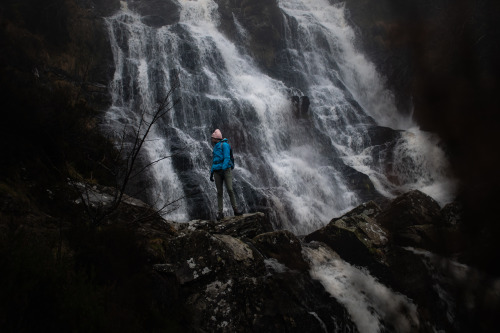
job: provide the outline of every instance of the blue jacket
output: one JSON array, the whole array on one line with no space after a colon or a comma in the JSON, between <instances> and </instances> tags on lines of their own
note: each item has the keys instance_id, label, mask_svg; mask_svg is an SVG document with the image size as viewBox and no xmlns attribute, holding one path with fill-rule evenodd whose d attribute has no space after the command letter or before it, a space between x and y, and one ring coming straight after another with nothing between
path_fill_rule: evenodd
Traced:
<instances>
[{"instance_id":1,"label":"blue jacket","mask_svg":"<svg viewBox=\"0 0 500 333\"><path fill-rule=\"evenodd\" d=\"M225 138L214 145L213 152L213 159L212 163L211 172L218 170L225 170L234 166L230 158L230 145Z\"/></svg>"}]
</instances>

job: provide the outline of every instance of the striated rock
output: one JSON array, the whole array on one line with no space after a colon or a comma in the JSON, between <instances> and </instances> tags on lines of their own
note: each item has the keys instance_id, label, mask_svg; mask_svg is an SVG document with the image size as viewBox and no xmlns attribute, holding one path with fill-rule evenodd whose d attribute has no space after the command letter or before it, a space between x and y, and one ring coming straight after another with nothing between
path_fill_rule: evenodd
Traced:
<instances>
[{"instance_id":1,"label":"striated rock","mask_svg":"<svg viewBox=\"0 0 500 333\"><path fill-rule=\"evenodd\" d=\"M283 264L290 269L295 269L301 271L309 270L309 266L302 256L302 248L300 240L295 235L288 231L284 230L279 231L269 232L256 236L252 241L258 250L266 256L277 260L278 262Z\"/></svg>"},{"instance_id":2,"label":"striated rock","mask_svg":"<svg viewBox=\"0 0 500 333\"><path fill-rule=\"evenodd\" d=\"M359 234L353 231L331 223L321 229L306 236L304 241L309 242L316 241L323 242L340 255L345 260L353 264L368 267L372 271L378 271L382 274L383 268L380 263L383 262L383 252L376 248L371 246L371 244Z\"/></svg>"},{"instance_id":3,"label":"striated rock","mask_svg":"<svg viewBox=\"0 0 500 333\"><path fill-rule=\"evenodd\" d=\"M341 166L342 172L345 176L348 183L350 189L356 193L360 198L363 202L371 201L382 202L385 200L379 192L375 188L369 177L365 174L364 174L349 166Z\"/></svg>"},{"instance_id":4,"label":"striated rock","mask_svg":"<svg viewBox=\"0 0 500 333\"><path fill-rule=\"evenodd\" d=\"M400 230L393 235L393 243L403 246L410 246L432 250L437 250L437 246L439 243L442 234L440 230L433 225L428 224L424 225L420 225L410 226L406 228Z\"/></svg>"},{"instance_id":5,"label":"striated rock","mask_svg":"<svg viewBox=\"0 0 500 333\"><path fill-rule=\"evenodd\" d=\"M222 233L242 238L252 238L259 234L266 232L273 231L272 226L270 222L263 213L255 213L251 214L246 214L239 216L224 219L219 223L215 223L215 233Z\"/></svg>"}]
</instances>

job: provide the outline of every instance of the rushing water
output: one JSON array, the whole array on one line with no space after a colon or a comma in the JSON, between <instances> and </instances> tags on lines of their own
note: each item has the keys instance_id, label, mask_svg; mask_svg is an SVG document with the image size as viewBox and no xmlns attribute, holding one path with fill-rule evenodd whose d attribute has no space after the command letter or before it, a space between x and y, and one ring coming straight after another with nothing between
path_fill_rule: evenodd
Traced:
<instances>
[{"instance_id":1,"label":"rushing water","mask_svg":"<svg viewBox=\"0 0 500 333\"><path fill-rule=\"evenodd\" d=\"M345 306L360 333L374 333L385 331L383 323L392 325L389 331L402 332L417 332L420 324L416 305L406 297L393 291L379 282L366 271L351 265L343 260L330 249L320 245L315 247L309 246L304 246L303 251L311 266L311 276L320 281L329 293Z\"/></svg>"},{"instance_id":2,"label":"rushing water","mask_svg":"<svg viewBox=\"0 0 500 333\"><path fill-rule=\"evenodd\" d=\"M208 180L211 158L210 134L218 127L232 145L236 161L234 180L238 203L244 211L267 210L274 225L301 235L314 230L365 200L379 196L390 197L408 189L419 188L443 204L452 199L454 183L447 174L447 159L434 137L415 128L409 119L398 114L391 92L386 89L375 68L354 46L355 34L345 19L344 6L324 0L279 0L284 22L284 44L280 59L287 60L277 66L290 74L285 78L274 78L262 71L248 54L219 30L218 5L212 0L178 1L180 8L180 20L177 24L155 28L144 25L140 16L123 6L122 10L107 20L117 70L112 85L113 103L107 114L108 129L119 133L124 128L138 126L140 110L154 110L157 101L170 89L174 75L179 75L180 87L175 93L181 101L154 129L145 148L147 160L154 161L165 156L174 156L152 165L150 175L154 185L148 197L158 206L188 195L167 217L181 222L194 218L213 218L216 207L215 185ZM292 113L291 95L308 96L310 100L309 113L304 117L297 117ZM247 38L244 26L234 21L242 39ZM363 191L364 181L366 175L375 190ZM224 203L227 213L232 214L227 196Z\"/></svg>"}]
</instances>

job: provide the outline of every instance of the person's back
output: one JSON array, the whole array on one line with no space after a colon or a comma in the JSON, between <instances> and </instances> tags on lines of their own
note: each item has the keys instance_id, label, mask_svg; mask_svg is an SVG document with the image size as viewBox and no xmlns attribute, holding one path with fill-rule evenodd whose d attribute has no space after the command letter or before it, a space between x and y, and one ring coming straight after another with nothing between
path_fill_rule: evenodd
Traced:
<instances>
[{"instance_id":1,"label":"person's back","mask_svg":"<svg viewBox=\"0 0 500 333\"><path fill-rule=\"evenodd\" d=\"M214 144L213 153L212 165L211 169L210 180L216 182L218 209L217 220L223 219L223 183L225 183L233 210L235 216L242 214L237 208L232 182L232 170L234 167L234 163L231 157L231 148L227 140L222 138L222 135L219 129L216 129L211 137L212 143Z\"/></svg>"},{"instance_id":2,"label":"person's back","mask_svg":"<svg viewBox=\"0 0 500 333\"><path fill-rule=\"evenodd\" d=\"M233 169L234 164L231 158L231 148L229 144L227 139L224 138L215 144L213 151L213 156L212 171L219 170L225 170L229 168Z\"/></svg>"}]
</instances>

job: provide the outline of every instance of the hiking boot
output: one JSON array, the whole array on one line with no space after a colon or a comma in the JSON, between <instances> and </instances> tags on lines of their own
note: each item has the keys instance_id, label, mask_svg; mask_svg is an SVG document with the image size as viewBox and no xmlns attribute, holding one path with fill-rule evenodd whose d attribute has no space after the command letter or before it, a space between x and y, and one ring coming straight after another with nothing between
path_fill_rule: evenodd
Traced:
<instances>
[{"instance_id":1,"label":"hiking boot","mask_svg":"<svg viewBox=\"0 0 500 333\"><path fill-rule=\"evenodd\" d=\"M235 216L240 216L242 215L242 211L241 213L236 207L233 207L233 211Z\"/></svg>"},{"instance_id":2,"label":"hiking boot","mask_svg":"<svg viewBox=\"0 0 500 333\"><path fill-rule=\"evenodd\" d=\"M224 216L222 212L218 212L216 217L217 221L219 221L224 218Z\"/></svg>"}]
</instances>

